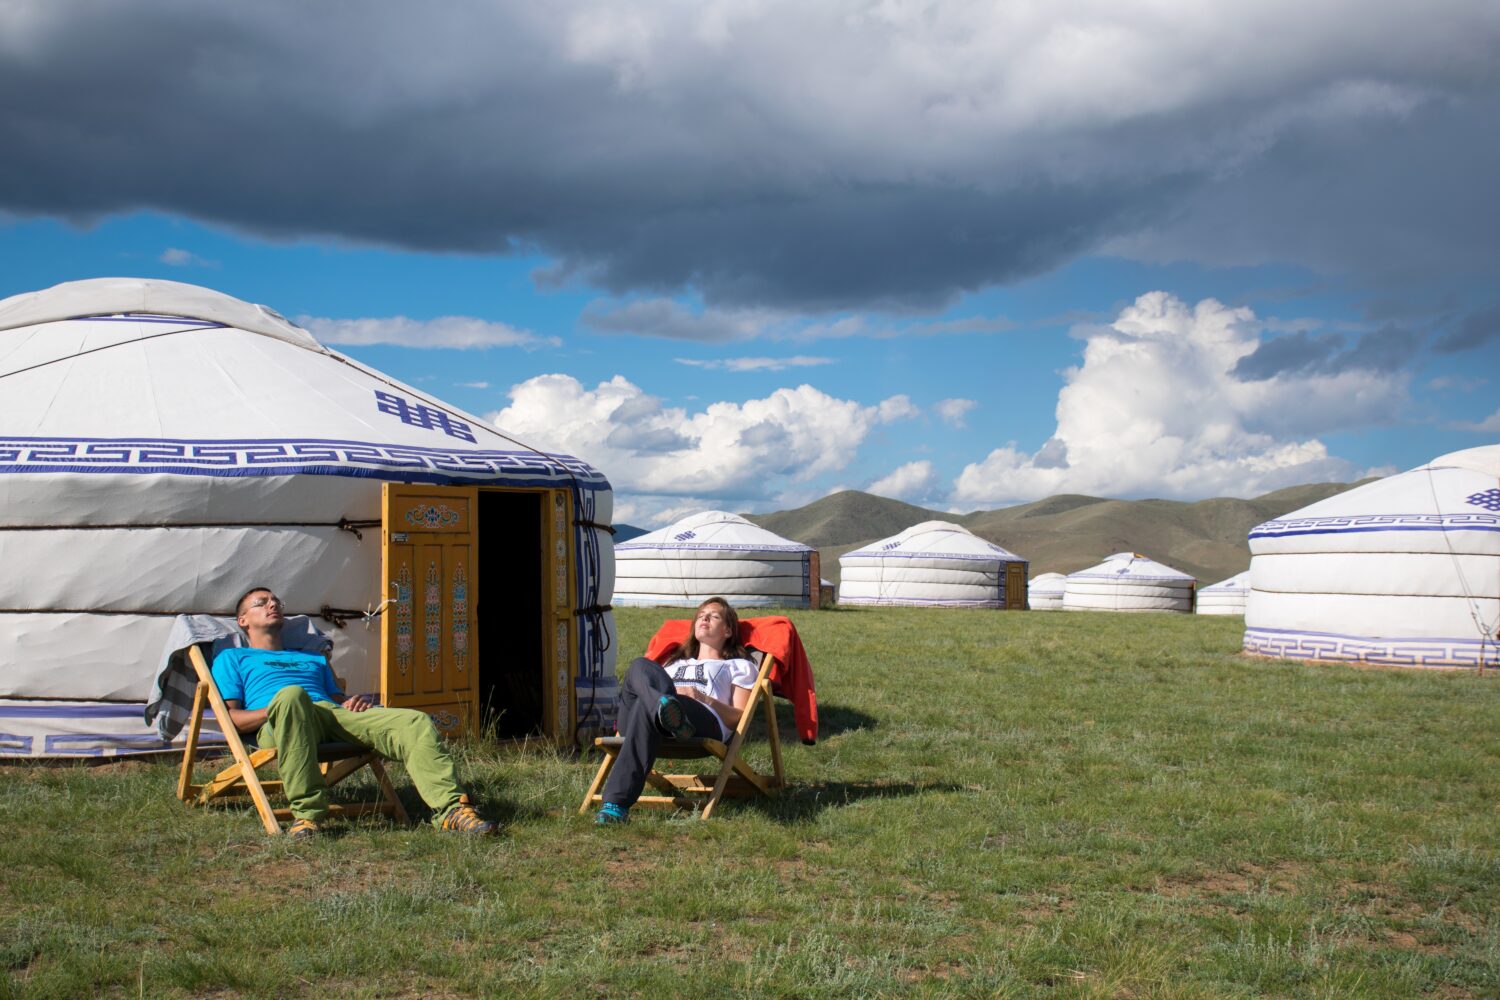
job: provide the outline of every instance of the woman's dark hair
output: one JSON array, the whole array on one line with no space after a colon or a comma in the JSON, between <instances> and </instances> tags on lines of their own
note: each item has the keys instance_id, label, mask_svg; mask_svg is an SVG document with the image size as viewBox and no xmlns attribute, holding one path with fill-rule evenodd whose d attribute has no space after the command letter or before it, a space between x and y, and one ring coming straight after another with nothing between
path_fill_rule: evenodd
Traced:
<instances>
[{"instance_id":1,"label":"woman's dark hair","mask_svg":"<svg viewBox=\"0 0 1500 1000\"><path fill-rule=\"evenodd\" d=\"M705 600L697 607L693 621L705 608L716 604L722 607L725 622L729 628L729 636L725 643L723 651L727 659L750 659L750 653L740 640L738 616L734 609L725 598L716 596ZM673 655L668 664L683 659L695 659L699 657L700 647L695 628L690 628L689 636Z\"/></svg>"}]
</instances>

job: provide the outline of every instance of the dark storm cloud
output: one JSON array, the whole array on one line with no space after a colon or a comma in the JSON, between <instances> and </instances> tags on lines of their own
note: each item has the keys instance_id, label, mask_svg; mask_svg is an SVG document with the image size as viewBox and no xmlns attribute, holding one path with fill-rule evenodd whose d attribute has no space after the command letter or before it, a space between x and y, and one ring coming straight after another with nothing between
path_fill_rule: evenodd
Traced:
<instances>
[{"instance_id":1,"label":"dark storm cloud","mask_svg":"<svg viewBox=\"0 0 1500 1000\"><path fill-rule=\"evenodd\" d=\"M673 299L659 298L616 305L599 302L588 303L579 317L584 324L599 332L651 336L712 343L728 341L757 332L754 320L713 312L695 312Z\"/></svg>"},{"instance_id":2,"label":"dark storm cloud","mask_svg":"<svg viewBox=\"0 0 1500 1000\"><path fill-rule=\"evenodd\" d=\"M1500 339L1500 303L1493 307L1467 315L1458 324L1456 328L1440 336L1434 343L1434 349L1440 353L1453 353L1478 347L1492 340Z\"/></svg>"},{"instance_id":3,"label":"dark storm cloud","mask_svg":"<svg viewBox=\"0 0 1500 1000\"><path fill-rule=\"evenodd\" d=\"M1232 371L1233 376L1245 381L1262 381L1279 375L1320 371L1345 347L1346 339L1338 333L1314 334L1299 332L1264 341L1254 352L1240 359Z\"/></svg>"},{"instance_id":4,"label":"dark storm cloud","mask_svg":"<svg viewBox=\"0 0 1500 1000\"><path fill-rule=\"evenodd\" d=\"M1447 0L1430 9L1340 7L1228 11L1208 29L1194 18L1158 31L1164 11L948 3L919 14L888 5L522 3L204 4L187 0L0 2L0 211L83 220L146 207L278 238L322 237L434 251L536 251L554 261L542 280L586 282L620 295L698 291L709 306L816 309L932 307L963 291L1042 272L1112 242L1151 254L1197 253L1400 270L1494 264L1497 237L1481 211L1496 173L1496 7L1487 0ZM1275 46L1221 45L1222 38L1265 39L1274 27Z\"/></svg>"},{"instance_id":5,"label":"dark storm cloud","mask_svg":"<svg viewBox=\"0 0 1500 1000\"><path fill-rule=\"evenodd\" d=\"M1411 362L1424 347L1423 334L1405 328L1387 326L1365 334L1352 342L1340 333L1311 334L1304 332L1281 336L1262 342L1255 352L1240 359L1230 374L1244 381L1261 381L1283 375L1337 374L1348 371L1362 371L1387 374L1401 370Z\"/></svg>"},{"instance_id":6,"label":"dark storm cloud","mask_svg":"<svg viewBox=\"0 0 1500 1000\"><path fill-rule=\"evenodd\" d=\"M1425 339L1423 333L1402 327L1387 326L1366 334L1348 351L1330 360L1329 371L1336 372L1355 370L1388 373L1399 371L1406 367L1422 349Z\"/></svg>"},{"instance_id":7,"label":"dark storm cloud","mask_svg":"<svg viewBox=\"0 0 1500 1000\"><path fill-rule=\"evenodd\" d=\"M1484 88L1473 88L1399 112L1329 124L1315 119L1288 126L1264 153L1239 166L1232 179L1196 186L1185 194L1173 219L1130 245L1143 256L1236 266L1290 260L1325 271L1356 273L1377 287L1404 288L1447 276L1490 278L1500 266L1500 228L1493 224L1493 179L1500 171L1500 131L1482 123L1500 119L1500 105L1492 73ZM1376 312L1371 318L1410 318ZM1431 315L1431 305L1415 308Z\"/></svg>"}]
</instances>

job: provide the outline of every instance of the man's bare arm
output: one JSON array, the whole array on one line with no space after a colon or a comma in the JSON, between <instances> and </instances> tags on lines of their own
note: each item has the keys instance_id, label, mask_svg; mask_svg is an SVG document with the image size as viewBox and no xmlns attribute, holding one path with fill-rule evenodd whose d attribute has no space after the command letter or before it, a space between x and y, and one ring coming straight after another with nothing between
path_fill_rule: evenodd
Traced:
<instances>
[{"instance_id":1,"label":"man's bare arm","mask_svg":"<svg viewBox=\"0 0 1500 1000\"><path fill-rule=\"evenodd\" d=\"M237 731L242 733L251 734L255 732L265 723L268 713L267 709L253 710L248 710L243 707L242 703L236 700L225 699L225 704L229 711L230 721Z\"/></svg>"}]
</instances>

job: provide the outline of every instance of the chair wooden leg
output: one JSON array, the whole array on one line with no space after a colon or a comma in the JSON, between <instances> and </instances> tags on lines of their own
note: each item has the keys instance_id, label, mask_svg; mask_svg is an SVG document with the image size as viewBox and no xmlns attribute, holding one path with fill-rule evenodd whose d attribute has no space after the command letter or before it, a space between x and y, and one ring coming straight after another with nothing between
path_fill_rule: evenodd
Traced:
<instances>
[{"instance_id":1,"label":"chair wooden leg","mask_svg":"<svg viewBox=\"0 0 1500 1000\"><path fill-rule=\"evenodd\" d=\"M720 772L713 789L698 818L704 820L709 819L722 796L732 775L736 770L734 764L738 762L745 737L744 730L735 732L723 759Z\"/></svg>"},{"instance_id":2,"label":"chair wooden leg","mask_svg":"<svg viewBox=\"0 0 1500 1000\"><path fill-rule=\"evenodd\" d=\"M282 831L266 794L261 786L257 777L253 773L248 776L246 783L247 788L261 818L266 832L270 835L279 835Z\"/></svg>"},{"instance_id":3,"label":"chair wooden leg","mask_svg":"<svg viewBox=\"0 0 1500 1000\"><path fill-rule=\"evenodd\" d=\"M223 795L240 793L235 786L243 784L245 793L249 794L250 783L245 780L245 767L249 767L253 776L255 770L271 762L275 757L275 749L259 749L242 759L236 758L202 785L198 786L197 803L201 805ZM257 777L256 784L264 792L279 790L280 782L261 782Z\"/></svg>"},{"instance_id":4,"label":"chair wooden leg","mask_svg":"<svg viewBox=\"0 0 1500 1000\"><path fill-rule=\"evenodd\" d=\"M177 793L179 800L186 802L192 793L192 780L196 751L200 735L202 718L207 698L206 685L200 682L195 687L194 701L184 749L184 755L178 782Z\"/></svg>"},{"instance_id":5,"label":"chair wooden leg","mask_svg":"<svg viewBox=\"0 0 1500 1000\"><path fill-rule=\"evenodd\" d=\"M694 801L685 795L681 786L670 777L653 769L647 772L646 782L663 793L663 796L643 796L637 800L656 803L669 802L675 807L681 809L693 809L695 805Z\"/></svg>"},{"instance_id":6,"label":"chair wooden leg","mask_svg":"<svg viewBox=\"0 0 1500 1000\"><path fill-rule=\"evenodd\" d=\"M379 759L371 755L361 755L363 756L343 758L327 762L320 765L326 785L330 788L367 764L373 764Z\"/></svg>"},{"instance_id":7,"label":"chair wooden leg","mask_svg":"<svg viewBox=\"0 0 1500 1000\"><path fill-rule=\"evenodd\" d=\"M279 835L282 831L266 793L256 773L256 767L264 760L256 760L264 754L274 758L274 750L266 749L260 750L253 756L247 753L239 735L231 724L223 729L239 767L240 777L255 806L268 835Z\"/></svg>"},{"instance_id":8,"label":"chair wooden leg","mask_svg":"<svg viewBox=\"0 0 1500 1000\"><path fill-rule=\"evenodd\" d=\"M198 677L200 693L206 690L220 730L238 766L241 778L269 835L280 835L281 829L267 796L255 772L256 763L247 752L240 734L233 724L226 704L213 684L211 671L200 647L195 644L187 649L189 661ZM197 801L201 804L231 785L233 781L220 781L227 776L222 773L200 791Z\"/></svg>"},{"instance_id":9,"label":"chair wooden leg","mask_svg":"<svg viewBox=\"0 0 1500 1000\"><path fill-rule=\"evenodd\" d=\"M768 696L764 702L766 713L768 732L768 737L773 765L772 769L773 781L768 783L772 788L777 789L784 787L785 783L779 733L775 711L774 700Z\"/></svg>"},{"instance_id":10,"label":"chair wooden leg","mask_svg":"<svg viewBox=\"0 0 1500 1000\"><path fill-rule=\"evenodd\" d=\"M616 754L610 752L606 749L598 771L582 802L578 811L580 815L586 814L606 780L615 762Z\"/></svg>"}]
</instances>

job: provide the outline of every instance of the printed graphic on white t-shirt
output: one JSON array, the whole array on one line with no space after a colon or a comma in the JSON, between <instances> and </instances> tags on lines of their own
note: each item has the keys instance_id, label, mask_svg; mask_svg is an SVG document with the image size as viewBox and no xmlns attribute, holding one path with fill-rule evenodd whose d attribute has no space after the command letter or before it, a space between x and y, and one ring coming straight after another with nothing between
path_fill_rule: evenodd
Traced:
<instances>
[{"instance_id":1,"label":"printed graphic on white t-shirt","mask_svg":"<svg viewBox=\"0 0 1500 1000\"><path fill-rule=\"evenodd\" d=\"M696 687L718 701L728 704L733 704L733 687L749 689L754 685L759 670L751 660L737 658L728 660L677 660L664 668L675 686L679 685ZM723 740L729 737L729 728L720 716L719 721Z\"/></svg>"}]
</instances>

